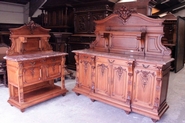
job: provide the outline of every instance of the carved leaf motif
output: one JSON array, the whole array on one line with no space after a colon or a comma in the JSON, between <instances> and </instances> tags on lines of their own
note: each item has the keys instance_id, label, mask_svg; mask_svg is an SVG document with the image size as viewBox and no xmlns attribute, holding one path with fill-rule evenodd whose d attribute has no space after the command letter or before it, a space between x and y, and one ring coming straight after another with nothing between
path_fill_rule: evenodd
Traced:
<instances>
[{"instance_id":1,"label":"carved leaf motif","mask_svg":"<svg viewBox=\"0 0 185 123\"><path fill-rule=\"evenodd\" d=\"M88 65L89 62L87 61L83 61L84 65L84 72L87 73Z\"/></svg>"},{"instance_id":2,"label":"carved leaf motif","mask_svg":"<svg viewBox=\"0 0 185 123\"><path fill-rule=\"evenodd\" d=\"M119 79L120 80L123 73L123 70L125 70L121 67L117 67L119 68L116 68L117 75Z\"/></svg>"},{"instance_id":3,"label":"carved leaf motif","mask_svg":"<svg viewBox=\"0 0 185 123\"><path fill-rule=\"evenodd\" d=\"M34 76L34 69L33 67L30 71L30 72L33 78Z\"/></svg>"},{"instance_id":4,"label":"carved leaf motif","mask_svg":"<svg viewBox=\"0 0 185 123\"><path fill-rule=\"evenodd\" d=\"M148 78L148 74L151 72L143 71L142 72L141 76L142 80L142 83L143 91L145 91L145 87L146 87L149 79Z\"/></svg>"},{"instance_id":5,"label":"carved leaf motif","mask_svg":"<svg viewBox=\"0 0 185 123\"><path fill-rule=\"evenodd\" d=\"M97 66L100 67L101 67L101 73L103 77L104 75L105 69L108 67L103 64L100 65Z\"/></svg>"}]
</instances>

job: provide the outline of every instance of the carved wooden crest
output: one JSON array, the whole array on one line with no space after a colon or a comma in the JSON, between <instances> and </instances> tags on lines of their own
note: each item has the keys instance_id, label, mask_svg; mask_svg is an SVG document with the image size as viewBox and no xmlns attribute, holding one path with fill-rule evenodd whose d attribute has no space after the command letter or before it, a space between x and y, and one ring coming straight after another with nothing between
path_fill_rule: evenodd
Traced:
<instances>
[{"instance_id":1,"label":"carved wooden crest","mask_svg":"<svg viewBox=\"0 0 185 123\"><path fill-rule=\"evenodd\" d=\"M26 25L29 29L31 34L33 34L34 27L35 29L36 27L40 26L33 21L31 21L27 24Z\"/></svg>"},{"instance_id":2,"label":"carved wooden crest","mask_svg":"<svg viewBox=\"0 0 185 123\"><path fill-rule=\"evenodd\" d=\"M115 11L114 13L119 15L124 21L125 23L129 17L130 17L132 13L138 13L133 9L128 9L128 8L124 6L123 5L120 9Z\"/></svg>"}]
</instances>

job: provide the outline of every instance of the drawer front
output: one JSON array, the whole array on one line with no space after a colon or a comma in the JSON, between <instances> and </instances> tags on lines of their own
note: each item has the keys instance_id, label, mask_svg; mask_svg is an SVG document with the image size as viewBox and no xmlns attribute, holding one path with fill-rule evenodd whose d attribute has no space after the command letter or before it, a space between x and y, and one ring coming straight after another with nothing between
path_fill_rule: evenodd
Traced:
<instances>
[{"instance_id":1,"label":"drawer front","mask_svg":"<svg viewBox=\"0 0 185 123\"><path fill-rule=\"evenodd\" d=\"M89 61L90 63L92 56L83 54L80 54L79 56L79 60L82 61Z\"/></svg>"},{"instance_id":2,"label":"drawer front","mask_svg":"<svg viewBox=\"0 0 185 123\"><path fill-rule=\"evenodd\" d=\"M56 57L51 57L46 59L48 65L48 62L50 64L58 62L61 62L62 61L62 57L60 56Z\"/></svg>"},{"instance_id":3,"label":"drawer front","mask_svg":"<svg viewBox=\"0 0 185 123\"><path fill-rule=\"evenodd\" d=\"M97 57L96 60L98 62L104 62L112 64L118 64L126 66L128 66L128 61L120 59L113 58L103 57Z\"/></svg>"},{"instance_id":4,"label":"drawer front","mask_svg":"<svg viewBox=\"0 0 185 123\"><path fill-rule=\"evenodd\" d=\"M142 69L149 69L156 70L157 68L156 67L157 65L156 64L152 64L144 62L135 62L135 67L138 67Z\"/></svg>"},{"instance_id":5,"label":"drawer front","mask_svg":"<svg viewBox=\"0 0 185 123\"><path fill-rule=\"evenodd\" d=\"M45 69L45 73L46 71L45 75L45 79L54 79L61 76L61 70L62 68L61 67L62 57L60 56L56 57L51 57L46 59L46 62L47 60L45 67L44 66Z\"/></svg>"},{"instance_id":6,"label":"drawer front","mask_svg":"<svg viewBox=\"0 0 185 123\"><path fill-rule=\"evenodd\" d=\"M54 63L49 63L45 66L46 74L45 72L46 77L45 75L46 78L44 79L54 79L60 77L61 75L62 68L61 67L61 62L56 62Z\"/></svg>"},{"instance_id":7,"label":"drawer front","mask_svg":"<svg viewBox=\"0 0 185 123\"><path fill-rule=\"evenodd\" d=\"M28 61L24 61L23 64L24 69L25 68L29 67L33 67L42 65L42 60L30 60Z\"/></svg>"}]
</instances>

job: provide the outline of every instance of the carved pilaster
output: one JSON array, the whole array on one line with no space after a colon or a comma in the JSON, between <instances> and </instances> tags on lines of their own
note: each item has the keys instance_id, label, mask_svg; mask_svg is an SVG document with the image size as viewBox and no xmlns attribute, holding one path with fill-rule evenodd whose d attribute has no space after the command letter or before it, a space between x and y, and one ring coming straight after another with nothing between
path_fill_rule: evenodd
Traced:
<instances>
[{"instance_id":1,"label":"carved pilaster","mask_svg":"<svg viewBox=\"0 0 185 123\"><path fill-rule=\"evenodd\" d=\"M91 92L95 93L95 84L94 86L95 82L95 67L96 69L95 65L96 59L95 58L97 57L93 56L91 58L91 70L92 68L91 75L91 81L92 79L91 88Z\"/></svg>"},{"instance_id":2,"label":"carved pilaster","mask_svg":"<svg viewBox=\"0 0 185 123\"><path fill-rule=\"evenodd\" d=\"M155 90L156 92L155 99L153 108L157 110L158 109L160 104L160 99L159 101L161 93L162 79L162 67L158 66L155 68L157 68L157 72L156 83L157 81Z\"/></svg>"},{"instance_id":3,"label":"carved pilaster","mask_svg":"<svg viewBox=\"0 0 185 123\"><path fill-rule=\"evenodd\" d=\"M127 102L126 100L127 104L130 104L132 92L132 88L133 76L133 62L128 62L128 85L127 98Z\"/></svg>"},{"instance_id":4,"label":"carved pilaster","mask_svg":"<svg viewBox=\"0 0 185 123\"><path fill-rule=\"evenodd\" d=\"M79 54L77 53L75 53L75 57L74 55L76 61L75 65L76 63L76 86L79 87Z\"/></svg>"},{"instance_id":5,"label":"carved pilaster","mask_svg":"<svg viewBox=\"0 0 185 123\"><path fill-rule=\"evenodd\" d=\"M23 87L23 82L22 84L23 78L22 80L23 74L23 66L22 62L19 62L18 65L19 66L18 73L19 79L18 77L20 84L19 82L20 86L19 84L19 90L20 92L18 94L18 99L19 103L23 103L24 102L24 98Z\"/></svg>"},{"instance_id":6,"label":"carved pilaster","mask_svg":"<svg viewBox=\"0 0 185 123\"><path fill-rule=\"evenodd\" d=\"M65 69L66 65L65 67L66 57L64 56L62 56L61 69L61 75L62 73L61 78L61 89L65 89Z\"/></svg>"}]
</instances>

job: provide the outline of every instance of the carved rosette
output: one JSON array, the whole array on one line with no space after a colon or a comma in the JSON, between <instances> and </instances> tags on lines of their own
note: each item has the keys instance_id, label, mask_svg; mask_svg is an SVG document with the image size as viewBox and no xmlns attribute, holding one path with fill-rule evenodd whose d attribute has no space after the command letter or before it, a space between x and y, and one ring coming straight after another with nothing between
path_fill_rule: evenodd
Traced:
<instances>
[{"instance_id":1,"label":"carved rosette","mask_svg":"<svg viewBox=\"0 0 185 123\"><path fill-rule=\"evenodd\" d=\"M132 13L138 13L133 9L128 9L128 8L124 6L123 5L120 9L115 11L114 13L119 15L124 21L125 23L129 17L130 17Z\"/></svg>"}]
</instances>

